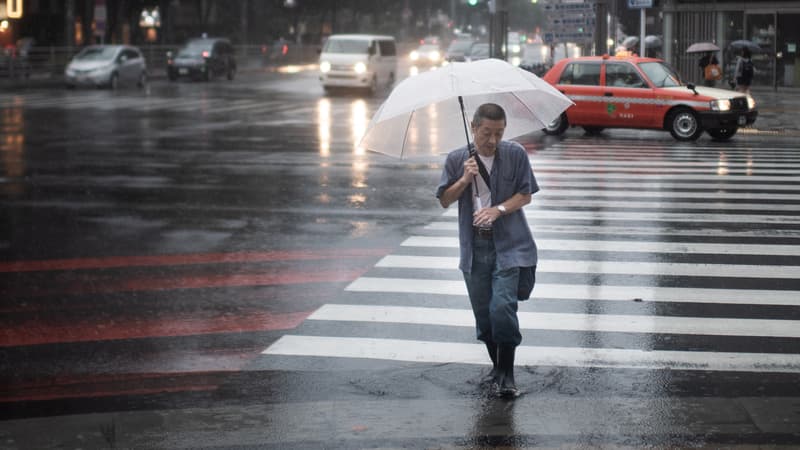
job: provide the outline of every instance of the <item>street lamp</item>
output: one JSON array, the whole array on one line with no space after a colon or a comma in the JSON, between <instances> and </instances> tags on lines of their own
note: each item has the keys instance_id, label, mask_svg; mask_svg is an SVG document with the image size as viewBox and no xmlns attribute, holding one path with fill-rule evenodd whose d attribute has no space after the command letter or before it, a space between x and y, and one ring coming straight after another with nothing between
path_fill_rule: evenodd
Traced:
<instances>
[{"instance_id":1,"label":"street lamp","mask_svg":"<svg viewBox=\"0 0 800 450\"><path fill-rule=\"evenodd\" d=\"M157 30L155 29L161 27L161 19L158 7L151 9L143 9L140 16L139 26L146 30L146 38L148 42L155 42L157 39Z\"/></svg>"},{"instance_id":2,"label":"street lamp","mask_svg":"<svg viewBox=\"0 0 800 450\"><path fill-rule=\"evenodd\" d=\"M7 17L10 18L17 19L22 18L23 14L23 0L7 0L6 13Z\"/></svg>"}]
</instances>

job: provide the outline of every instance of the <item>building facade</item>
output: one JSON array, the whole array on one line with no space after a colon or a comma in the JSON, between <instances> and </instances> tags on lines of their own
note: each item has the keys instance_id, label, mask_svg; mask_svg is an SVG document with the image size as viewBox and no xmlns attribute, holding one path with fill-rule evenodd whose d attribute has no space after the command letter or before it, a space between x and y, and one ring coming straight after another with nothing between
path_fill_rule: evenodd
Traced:
<instances>
[{"instance_id":1,"label":"building facade","mask_svg":"<svg viewBox=\"0 0 800 450\"><path fill-rule=\"evenodd\" d=\"M685 53L686 49L695 42L713 42L722 49L717 55L725 72L724 87L731 76L742 45L750 46L755 69L753 87L800 87L800 7L800 1L764 1L664 0L659 11L663 33L663 57L678 69L688 81L700 81L700 72L697 62L700 55Z\"/></svg>"}]
</instances>

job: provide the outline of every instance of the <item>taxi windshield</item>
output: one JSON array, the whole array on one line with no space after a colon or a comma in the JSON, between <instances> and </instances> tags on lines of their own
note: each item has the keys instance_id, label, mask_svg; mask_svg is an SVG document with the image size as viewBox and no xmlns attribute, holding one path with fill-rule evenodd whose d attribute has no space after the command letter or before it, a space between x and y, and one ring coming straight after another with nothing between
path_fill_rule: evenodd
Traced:
<instances>
[{"instance_id":1,"label":"taxi windshield","mask_svg":"<svg viewBox=\"0 0 800 450\"><path fill-rule=\"evenodd\" d=\"M683 85L679 75L669 66L662 62L644 62L639 64L639 66L656 87L674 87Z\"/></svg>"}]
</instances>

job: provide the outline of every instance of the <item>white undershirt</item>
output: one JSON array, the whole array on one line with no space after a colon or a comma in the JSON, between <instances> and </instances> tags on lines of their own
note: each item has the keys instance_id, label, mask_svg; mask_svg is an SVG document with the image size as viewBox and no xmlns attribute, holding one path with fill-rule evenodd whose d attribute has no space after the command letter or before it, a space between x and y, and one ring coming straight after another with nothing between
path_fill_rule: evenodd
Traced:
<instances>
[{"instance_id":1,"label":"white undershirt","mask_svg":"<svg viewBox=\"0 0 800 450\"><path fill-rule=\"evenodd\" d=\"M476 177L478 191L480 195L480 199L476 199L473 202L473 208L475 212L482 208L490 206L492 203L490 187L485 184L482 176L479 173ZM478 155L489 174L491 173L492 167L495 159L494 155L488 157L478 154ZM473 199L475 195L475 191L473 188Z\"/></svg>"}]
</instances>

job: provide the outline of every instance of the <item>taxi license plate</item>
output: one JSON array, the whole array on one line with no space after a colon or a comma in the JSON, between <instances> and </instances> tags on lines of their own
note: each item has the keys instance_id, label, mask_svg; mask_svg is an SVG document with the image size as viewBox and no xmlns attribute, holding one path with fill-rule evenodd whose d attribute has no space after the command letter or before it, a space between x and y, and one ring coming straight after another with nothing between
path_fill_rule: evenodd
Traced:
<instances>
[{"instance_id":1,"label":"taxi license plate","mask_svg":"<svg viewBox=\"0 0 800 450\"><path fill-rule=\"evenodd\" d=\"M746 124L746 120L747 120L746 116L742 115L738 117L738 123L740 126Z\"/></svg>"},{"instance_id":2,"label":"taxi license plate","mask_svg":"<svg viewBox=\"0 0 800 450\"><path fill-rule=\"evenodd\" d=\"M180 68L179 70L179 74L184 75L188 74L188 69L186 68ZM741 117L740 120L741 122Z\"/></svg>"}]
</instances>

